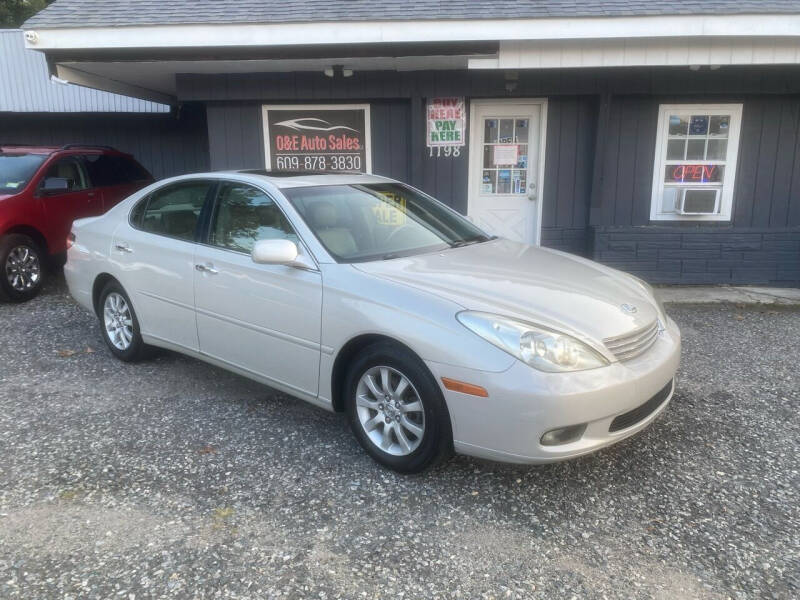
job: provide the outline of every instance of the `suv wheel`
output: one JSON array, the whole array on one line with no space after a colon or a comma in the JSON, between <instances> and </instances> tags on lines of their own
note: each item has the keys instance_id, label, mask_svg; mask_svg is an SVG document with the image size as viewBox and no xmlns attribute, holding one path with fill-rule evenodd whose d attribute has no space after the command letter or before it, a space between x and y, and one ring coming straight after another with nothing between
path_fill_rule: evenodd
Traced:
<instances>
[{"instance_id":1,"label":"suv wheel","mask_svg":"<svg viewBox=\"0 0 800 600\"><path fill-rule=\"evenodd\" d=\"M416 356L396 344L381 342L368 347L353 361L345 381L346 408L352 431L362 446L376 461L401 473L415 473L425 470L449 455L452 447L452 438L449 415L441 391L427 368Z\"/></svg>"},{"instance_id":2,"label":"suv wheel","mask_svg":"<svg viewBox=\"0 0 800 600\"><path fill-rule=\"evenodd\" d=\"M18 234L11 234L0 239L0 290L0 294L12 302L22 302L32 299L40 292L44 278L44 257L40 248L29 236Z\"/></svg>"}]
</instances>

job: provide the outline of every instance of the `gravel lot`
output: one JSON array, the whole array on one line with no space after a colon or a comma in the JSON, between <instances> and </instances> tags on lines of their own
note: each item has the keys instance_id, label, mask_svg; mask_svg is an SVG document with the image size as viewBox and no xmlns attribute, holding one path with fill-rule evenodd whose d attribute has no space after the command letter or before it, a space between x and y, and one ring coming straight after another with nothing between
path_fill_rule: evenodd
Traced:
<instances>
[{"instance_id":1,"label":"gravel lot","mask_svg":"<svg viewBox=\"0 0 800 600\"><path fill-rule=\"evenodd\" d=\"M380 468L359 449L340 415L330 414L223 371L168 352L138 366L115 362L105 347L94 319L72 302L59 281L31 304L0 306L0 596L4 598L519 598L797 598L800 594L800 388L800 310L717 306L671 307L685 337L683 362L674 403L647 431L617 446L588 458L542 467L514 467L458 457L422 476L404 478Z\"/></svg>"}]
</instances>

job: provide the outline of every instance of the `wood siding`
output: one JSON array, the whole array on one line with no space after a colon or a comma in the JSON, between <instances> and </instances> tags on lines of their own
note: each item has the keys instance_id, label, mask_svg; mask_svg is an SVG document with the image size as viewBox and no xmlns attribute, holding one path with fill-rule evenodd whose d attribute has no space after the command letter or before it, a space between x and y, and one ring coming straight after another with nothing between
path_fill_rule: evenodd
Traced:
<instances>
[{"instance_id":1,"label":"wood siding","mask_svg":"<svg viewBox=\"0 0 800 600\"><path fill-rule=\"evenodd\" d=\"M690 283L749 282L800 285L800 67L729 67L694 71L684 68L574 69L527 71L356 72L351 78L328 78L320 73L291 73L178 75L178 94L181 99L207 102L212 168L264 166L260 106L265 103L369 102L372 107L373 171L408 181L464 213L467 205L469 139L459 158L430 158L424 139L426 98L441 96L463 96L468 100L482 98L548 98L548 116L543 189L542 241L545 245L590 256L657 281ZM731 223L649 222L659 103L743 103L744 111Z\"/></svg>"},{"instance_id":2,"label":"wood siding","mask_svg":"<svg viewBox=\"0 0 800 600\"><path fill-rule=\"evenodd\" d=\"M607 136L602 142L602 162L600 188L600 205L593 213L590 224L598 226L646 226L649 222L658 111L660 104L683 103L721 103L734 102L744 104L731 223L721 222L717 226L738 228L791 227L800 226L800 95L765 96L664 97L628 96L614 97L611 108ZM672 224L677 227L696 226L691 221ZM660 227L671 224L659 221Z\"/></svg>"},{"instance_id":3,"label":"wood siding","mask_svg":"<svg viewBox=\"0 0 800 600\"><path fill-rule=\"evenodd\" d=\"M18 114L0 113L0 141L7 143L25 143L37 145L60 145L75 143L110 145L122 151L130 153L158 179L181 174L209 170L208 145L208 131L206 125L205 112L202 106L184 107L178 119L174 115L147 114L125 115L104 113L86 114Z\"/></svg>"}]
</instances>

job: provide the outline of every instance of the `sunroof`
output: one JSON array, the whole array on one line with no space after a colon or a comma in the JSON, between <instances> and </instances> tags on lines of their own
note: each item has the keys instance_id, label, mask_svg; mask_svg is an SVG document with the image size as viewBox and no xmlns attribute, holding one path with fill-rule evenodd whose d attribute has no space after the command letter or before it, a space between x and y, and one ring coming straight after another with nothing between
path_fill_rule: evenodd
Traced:
<instances>
[{"instance_id":1,"label":"sunroof","mask_svg":"<svg viewBox=\"0 0 800 600\"><path fill-rule=\"evenodd\" d=\"M272 171L261 169L245 169L237 171L241 173L260 175L272 177L295 177L313 175L325 175L330 173L319 171L305 171L301 172L285 171Z\"/></svg>"}]
</instances>

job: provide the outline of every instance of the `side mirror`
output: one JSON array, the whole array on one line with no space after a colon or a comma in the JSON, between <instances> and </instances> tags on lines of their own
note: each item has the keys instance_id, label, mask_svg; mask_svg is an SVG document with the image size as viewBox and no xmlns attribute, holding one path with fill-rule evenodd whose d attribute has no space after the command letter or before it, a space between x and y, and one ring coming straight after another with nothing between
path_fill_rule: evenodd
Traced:
<instances>
[{"instance_id":1,"label":"side mirror","mask_svg":"<svg viewBox=\"0 0 800 600\"><path fill-rule=\"evenodd\" d=\"M316 270L316 267L312 260L299 252L298 247L294 242L286 239L271 239L269 240L260 240L256 242L251 253L252 261L258 264L262 264L283 265L296 268L310 270Z\"/></svg>"},{"instance_id":2,"label":"side mirror","mask_svg":"<svg viewBox=\"0 0 800 600\"><path fill-rule=\"evenodd\" d=\"M66 178L56 177L48 177L44 179L41 189L45 194L50 194L69 191L69 183Z\"/></svg>"},{"instance_id":3,"label":"side mirror","mask_svg":"<svg viewBox=\"0 0 800 600\"><path fill-rule=\"evenodd\" d=\"M296 244L289 240L283 239L271 239L267 240L260 240L255 243L252 252L252 259L255 263L262 264L277 264L290 265L298 257L298 250Z\"/></svg>"}]
</instances>

